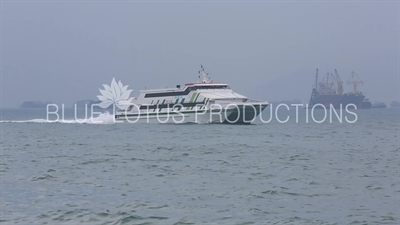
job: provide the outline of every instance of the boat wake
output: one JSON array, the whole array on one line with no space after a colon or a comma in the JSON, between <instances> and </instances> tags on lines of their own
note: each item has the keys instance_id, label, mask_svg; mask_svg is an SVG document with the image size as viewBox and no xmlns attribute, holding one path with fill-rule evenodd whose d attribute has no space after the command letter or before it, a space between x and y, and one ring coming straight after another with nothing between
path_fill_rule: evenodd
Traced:
<instances>
[{"instance_id":1,"label":"boat wake","mask_svg":"<svg viewBox=\"0 0 400 225\"><path fill-rule=\"evenodd\" d=\"M106 112L101 114L96 117L85 118L71 119L63 119L53 120L49 119L49 120L45 119L41 119L21 120L0 120L0 123L50 123L71 124L115 124L114 117L115 116L111 114Z\"/></svg>"}]
</instances>

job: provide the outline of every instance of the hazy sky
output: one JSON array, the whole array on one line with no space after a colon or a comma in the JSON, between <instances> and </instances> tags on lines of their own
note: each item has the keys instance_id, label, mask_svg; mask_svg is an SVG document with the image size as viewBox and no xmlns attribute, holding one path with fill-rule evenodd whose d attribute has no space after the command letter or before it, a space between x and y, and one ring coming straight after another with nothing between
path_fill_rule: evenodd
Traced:
<instances>
[{"instance_id":1,"label":"hazy sky","mask_svg":"<svg viewBox=\"0 0 400 225\"><path fill-rule=\"evenodd\" d=\"M327 2L323 1L275 2L234 2L212 1L181 2L87 1L59 2L41 1L1 1L1 34L2 48L1 93L2 107L16 107L26 100L46 100L69 105L79 99L96 99L102 84L110 84L113 77L133 89L132 96L145 86L157 88L196 81L201 63L211 75L213 80L226 82L236 91L249 97L267 100L283 100L297 98L305 102L309 100L315 75L315 69L319 68L321 76L336 69L346 82L353 70L365 83L359 87L372 101L382 100L388 102L398 99L399 83L399 5L398 1L386 2ZM345 85L345 91L351 91L351 85Z\"/></svg>"}]
</instances>

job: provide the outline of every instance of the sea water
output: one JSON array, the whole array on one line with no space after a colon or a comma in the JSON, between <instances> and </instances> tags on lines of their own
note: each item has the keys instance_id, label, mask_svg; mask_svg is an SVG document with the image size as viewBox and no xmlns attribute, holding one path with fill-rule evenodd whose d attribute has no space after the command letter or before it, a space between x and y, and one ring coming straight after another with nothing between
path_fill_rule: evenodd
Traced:
<instances>
[{"instance_id":1,"label":"sea water","mask_svg":"<svg viewBox=\"0 0 400 225\"><path fill-rule=\"evenodd\" d=\"M287 122L281 124L267 108L262 115L265 121L272 118L268 123L258 120L252 125L182 124L115 124L110 114L104 113L93 118L97 123L77 121L70 110L63 121L53 122L46 120L45 110L2 109L0 123L0 158L0 224L330 224L399 224L399 205L400 201L399 180L399 109L387 109L356 110L357 120L351 123L339 120L334 115L332 123L328 119L318 124L309 117L307 123L305 110L300 108L297 123L293 108L289 113L282 109L278 115L280 121L290 118ZM354 115L347 114L351 121L355 120ZM319 110L317 118L324 117Z\"/></svg>"}]
</instances>

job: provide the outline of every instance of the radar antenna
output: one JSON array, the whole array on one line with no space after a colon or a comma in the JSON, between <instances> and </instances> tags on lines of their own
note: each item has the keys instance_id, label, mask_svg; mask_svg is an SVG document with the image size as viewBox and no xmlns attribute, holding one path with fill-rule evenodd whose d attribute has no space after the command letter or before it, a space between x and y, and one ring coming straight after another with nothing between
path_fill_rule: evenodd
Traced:
<instances>
[{"instance_id":1,"label":"radar antenna","mask_svg":"<svg viewBox=\"0 0 400 225\"><path fill-rule=\"evenodd\" d=\"M203 65L201 65L201 71L200 69L198 73L204 76L203 77L202 83L211 83L212 81L210 77L209 76L208 77L209 73L206 73L204 69ZM199 78L200 80L200 76L199 74Z\"/></svg>"}]
</instances>

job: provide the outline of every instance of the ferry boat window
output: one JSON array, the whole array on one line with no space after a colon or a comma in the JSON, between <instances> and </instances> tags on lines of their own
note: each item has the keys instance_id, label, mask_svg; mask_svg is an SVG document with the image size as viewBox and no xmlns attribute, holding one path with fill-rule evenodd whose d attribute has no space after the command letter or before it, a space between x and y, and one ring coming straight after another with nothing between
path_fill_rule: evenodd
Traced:
<instances>
[{"instance_id":1,"label":"ferry boat window","mask_svg":"<svg viewBox=\"0 0 400 225\"><path fill-rule=\"evenodd\" d=\"M176 96L186 95L190 93L189 92L200 89L230 89L229 86L225 85L214 85L210 86L206 85L208 86L191 86L182 91L174 91L155 93L149 93L145 94L145 98L159 97Z\"/></svg>"},{"instance_id":2,"label":"ferry boat window","mask_svg":"<svg viewBox=\"0 0 400 225\"><path fill-rule=\"evenodd\" d=\"M203 89L230 89L229 86L225 85L215 85L211 86L196 86L195 88L196 90Z\"/></svg>"}]
</instances>

